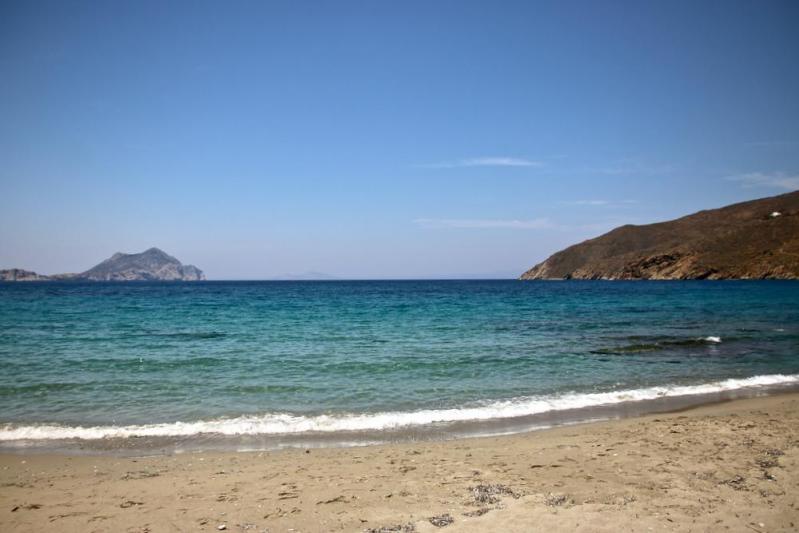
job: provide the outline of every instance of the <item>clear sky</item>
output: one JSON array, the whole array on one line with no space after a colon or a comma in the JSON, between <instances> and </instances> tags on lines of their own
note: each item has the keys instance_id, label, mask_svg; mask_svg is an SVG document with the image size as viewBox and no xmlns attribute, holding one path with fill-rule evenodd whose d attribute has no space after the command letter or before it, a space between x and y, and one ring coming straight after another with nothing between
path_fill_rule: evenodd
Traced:
<instances>
[{"instance_id":1,"label":"clear sky","mask_svg":"<svg viewBox=\"0 0 799 533\"><path fill-rule=\"evenodd\" d=\"M21 267L44 273L82 271L117 251L133 252L156 246L203 269L213 279L258 279L313 270L340 277L377 278L516 275L561 248L625 223L645 223L799 188L799 1L548 2L382 1L346 2L87 2L0 1L0 268Z\"/></svg>"}]
</instances>

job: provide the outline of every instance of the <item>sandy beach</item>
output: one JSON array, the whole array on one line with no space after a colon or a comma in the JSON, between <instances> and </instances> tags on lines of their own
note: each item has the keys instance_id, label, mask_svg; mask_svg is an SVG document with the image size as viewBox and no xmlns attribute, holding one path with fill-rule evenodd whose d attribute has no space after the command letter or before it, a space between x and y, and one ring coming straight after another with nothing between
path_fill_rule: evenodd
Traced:
<instances>
[{"instance_id":1,"label":"sandy beach","mask_svg":"<svg viewBox=\"0 0 799 533\"><path fill-rule=\"evenodd\" d=\"M4 530L27 531L399 531L675 531L793 531L799 524L799 393L707 405L682 412L579 425L510 436L350 448L231 453L196 453L167 456L135 457L3 454L0 458L0 521Z\"/></svg>"}]
</instances>

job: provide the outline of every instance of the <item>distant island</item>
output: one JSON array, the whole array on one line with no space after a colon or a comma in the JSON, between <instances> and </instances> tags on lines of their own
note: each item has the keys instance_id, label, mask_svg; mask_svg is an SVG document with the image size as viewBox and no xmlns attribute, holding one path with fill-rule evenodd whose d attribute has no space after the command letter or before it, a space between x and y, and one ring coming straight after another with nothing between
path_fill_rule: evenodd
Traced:
<instances>
[{"instance_id":1,"label":"distant island","mask_svg":"<svg viewBox=\"0 0 799 533\"><path fill-rule=\"evenodd\" d=\"M626 225L556 253L521 275L521 280L550 279L649 279L672 280L699 279L799 279L799 190L787 194L735 204L717 209L703 211L671 221L638 226Z\"/></svg>"},{"instance_id":2,"label":"distant island","mask_svg":"<svg viewBox=\"0 0 799 533\"><path fill-rule=\"evenodd\" d=\"M180 261L157 248L153 247L141 253L133 254L117 253L85 272L74 274L41 275L31 271L16 268L12 269L0 270L0 281L57 281L61 280L82 281L196 281L205 280L205 275L200 269L192 265L183 265Z\"/></svg>"}]
</instances>

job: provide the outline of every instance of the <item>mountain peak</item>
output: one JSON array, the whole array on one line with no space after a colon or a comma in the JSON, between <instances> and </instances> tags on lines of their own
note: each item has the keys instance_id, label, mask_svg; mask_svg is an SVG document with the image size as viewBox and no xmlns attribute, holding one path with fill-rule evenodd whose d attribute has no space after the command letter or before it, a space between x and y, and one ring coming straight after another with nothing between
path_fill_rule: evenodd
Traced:
<instances>
[{"instance_id":1,"label":"mountain peak","mask_svg":"<svg viewBox=\"0 0 799 533\"><path fill-rule=\"evenodd\" d=\"M202 271L191 265L184 265L179 261L158 248L152 247L140 253L127 254L118 252L108 259L79 275L78 278L99 281L155 280L179 280L192 281L205 279Z\"/></svg>"}]
</instances>

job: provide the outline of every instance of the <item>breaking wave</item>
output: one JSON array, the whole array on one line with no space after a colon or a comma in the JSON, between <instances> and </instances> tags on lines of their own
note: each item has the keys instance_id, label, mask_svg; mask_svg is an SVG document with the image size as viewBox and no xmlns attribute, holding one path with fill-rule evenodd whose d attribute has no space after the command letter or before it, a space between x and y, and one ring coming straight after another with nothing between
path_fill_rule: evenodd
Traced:
<instances>
[{"instance_id":1,"label":"breaking wave","mask_svg":"<svg viewBox=\"0 0 799 533\"><path fill-rule=\"evenodd\" d=\"M380 431L433 424L521 417L543 413L671 397L719 393L741 389L793 384L799 384L799 374L788 375L777 374L719 381L696 385L672 385L594 393L569 393L560 395L525 397L460 408L415 411L305 416L277 413L202 421L120 426L67 426L50 424L18 426L7 424L0 429L0 441L80 439L84 440L137 437L185 437L203 434L235 435L276 435L357 431Z\"/></svg>"}]
</instances>

